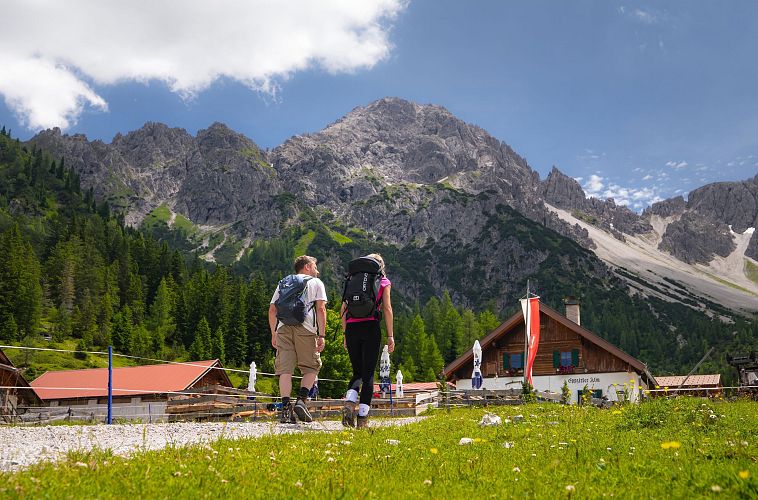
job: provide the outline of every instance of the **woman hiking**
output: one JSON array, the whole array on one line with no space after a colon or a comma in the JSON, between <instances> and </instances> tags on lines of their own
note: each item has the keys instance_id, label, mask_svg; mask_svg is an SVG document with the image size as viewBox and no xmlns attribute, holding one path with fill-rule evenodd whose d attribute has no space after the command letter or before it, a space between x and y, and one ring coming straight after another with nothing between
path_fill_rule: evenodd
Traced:
<instances>
[{"instance_id":1,"label":"woman hiking","mask_svg":"<svg viewBox=\"0 0 758 500\"><path fill-rule=\"evenodd\" d=\"M387 332L388 352L393 352L395 347L393 327L393 314L391 302L391 282L385 275L385 265L382 257L375 253L353 260L349 265L341 312L344 335L344 345L348 352L353 372L345 398L345 404L342 411L342 424L349 427L366 428L368 424L368 417L373 394L374 373L380 353L381 333L380 321L383 316Z\"/></svg>"}]
</instances>

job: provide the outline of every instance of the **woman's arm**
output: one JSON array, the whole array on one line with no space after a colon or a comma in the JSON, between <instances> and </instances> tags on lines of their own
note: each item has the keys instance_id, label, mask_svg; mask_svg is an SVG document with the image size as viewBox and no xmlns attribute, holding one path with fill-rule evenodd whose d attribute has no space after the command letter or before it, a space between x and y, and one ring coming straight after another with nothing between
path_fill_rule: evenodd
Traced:
<instances>
[{"instance_id":1,"label":"woman's arm","mask_svg":"<svg viewBox=\"0 0 758 500\"><path fill-rule=\"evenodd\" d=\"M388 350L390 353L394 351L395 346L393 325L394 323L393 311L391 301L391 285L389 285L383 290L382 301L382 310L387 331L388 341Z\"/></svg>"},{"instance_id":2,"label":"woman's arm","mask_svg":"<svg viewBox=\"0 0 758 500\"><path fill-rule=\"evenodd\" d=\"M344 301L341 306L340 312L341 320L343 335L343 347L347 350L346 335L346 304Z\"/></svg>"}]
</instances>

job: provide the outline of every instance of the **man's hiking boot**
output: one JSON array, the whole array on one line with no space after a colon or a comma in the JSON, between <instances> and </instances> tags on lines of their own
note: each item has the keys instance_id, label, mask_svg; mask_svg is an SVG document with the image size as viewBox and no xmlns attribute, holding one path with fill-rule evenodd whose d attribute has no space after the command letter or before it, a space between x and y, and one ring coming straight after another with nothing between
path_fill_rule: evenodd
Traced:
<instances>
[{"instance_id":1,"label":"man's hiking boot","mask_svg":"<svg viewBox=\"0 0 758 500\"><path fill-rule=\"evenodd\" d=\"M359 429L367 429L368 427L368 423L369 419L368 415L366 416L360 416L360 414L357 418L357 423L356 428Z\"/></svg>"},{"instance_id":2,"label":"man's hiking boot","mask_svg":"<svg viewBox=\"0 0 758 500\"><path fill-rule=\"evenodd\" d=\"M300 421L308 423L314 421L305 403L302 399L298 398L293 408L295 414Z\"/></svg>"},{"instance_id":3,"label":"man's hiking boot","mask_svg":"<svg viewBox=\"0 0 758 500\"><path fill-rule=\"evenodd\" d=\"M288 424L292 423L296 423L296 419L292 409L292 403L282 406L279 415L279 423Z\"/></svg>"},{"instance_id":4,"label":"man's hiking boot","mask_svg":"<svg viewBox=\"0 0 758 500\"><path fill-rule=\"evenodd\" d=\"M356 427L356 418L355 403L350 401L346 401L342 409L342 425L346 427Z\"/></svg>"}]
</instances>

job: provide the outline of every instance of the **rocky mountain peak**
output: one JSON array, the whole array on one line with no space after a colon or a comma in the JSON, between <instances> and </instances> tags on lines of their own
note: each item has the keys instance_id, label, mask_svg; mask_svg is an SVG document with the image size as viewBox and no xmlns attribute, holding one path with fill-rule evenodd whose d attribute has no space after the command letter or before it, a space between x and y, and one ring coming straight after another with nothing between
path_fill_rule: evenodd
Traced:
<instances>
[{"instance_id":1,"label":"rocky mountain peak","mask_svg":"<svg viewBox=\"0 0 758 500\"><path fill-rule=\"evenodd\" d=\"M562 173L557 167L553 166L547 178L542 183L542 194L546 201L559 208L567 209L582 208L586 207L586 197L584 192L578 181Z\"/></svg>"},{"instance_id":2,"label":"rocky mountain peak","mask_svg":"<svg viewBox=\"0 0 758 500\"><path fill-rule=\"evenodd\" d=\"M681 195L676 197L654 203L643 211L643 216L657 215L664 218L674 216L680 215L686 210L686 203L683 197Z\"/></svg>"}]
</instances>

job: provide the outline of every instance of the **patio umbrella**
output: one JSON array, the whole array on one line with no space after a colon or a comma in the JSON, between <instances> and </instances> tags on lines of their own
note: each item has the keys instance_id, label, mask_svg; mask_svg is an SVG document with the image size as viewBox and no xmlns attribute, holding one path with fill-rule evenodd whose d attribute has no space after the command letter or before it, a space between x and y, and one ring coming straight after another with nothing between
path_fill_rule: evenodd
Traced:
<instances>
[{"instance_id":1,"label":"patio umbrella","mask_svg":"<svg viewBox=\"0 0 758 500\"><path fill-rule=\"evenodd\" d=\"M478 340L475 341L473 348L474 362L474 366L472 374L472 388L476 389L480 389L482 387L483 379L481 371L481 364L482 350Z\"/></svg>"},{"instance_id":2,"label":"patio umbrella","mask_svg":"<svg viewBox=\"0 0 758 500\"><path fill-rule=\"evenodd\" d=\"M385 345L381 355L379 369L380 381L379 386L382 397L383 398L391 393L390 368L390 358L388 350L388 345Z\"/></svg>"},{"instance_id":3,"label":"patio umbrella","mask_svg":"<svg viewBox=\"0 0 758 500\"><path fill-rule=\"evenodd\" d=\"M256 364L253 360L250 365L249 383L248 384L247 390L251 392L255 392L255 385L257 377L257 371Z\"/></svg>"},{"instance_id":4,"label":"patio umbrella","mask_svg":"<svg viewBox=\"0 0 758 500\"><path fill-rule=\"evenodd\" d=\"M395 394L397 398L403 397L403 376L402 372L398 369L396 376L396 394Z\"/></svg>"}]
</instances>

